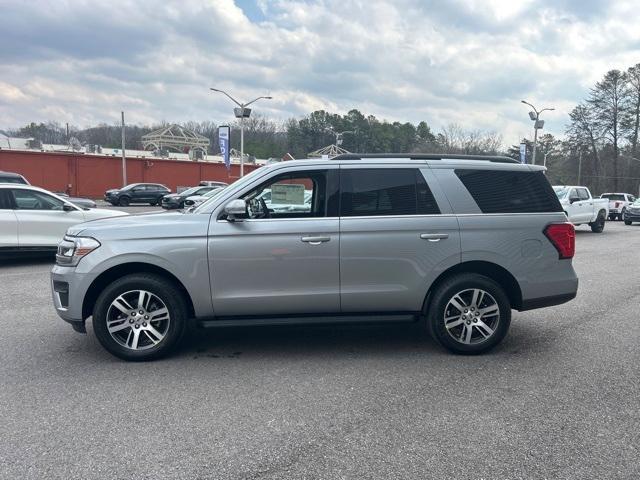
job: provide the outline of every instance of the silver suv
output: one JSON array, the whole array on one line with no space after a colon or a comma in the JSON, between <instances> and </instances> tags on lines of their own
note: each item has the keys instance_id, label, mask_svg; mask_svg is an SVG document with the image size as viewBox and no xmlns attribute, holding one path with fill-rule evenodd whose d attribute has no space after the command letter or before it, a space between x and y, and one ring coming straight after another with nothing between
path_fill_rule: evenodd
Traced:
<instances>
[{"instance_id":1,"label":"silver suv","mask_svg":"<svg viewBox=\"0 0 640 480\"><path fill-rule=\"evenodd\" d=\"M512 308L520 311L565 303L576 296L578 282L572 263L576 235L541 167L517 164L509 158L432 155L343 155L331 160L286 161L257 169L191 212L140 215L95 221L71 227L58 249L57 263L52 272L53 299L57 313L78 331L85 332L85 319L92 317L94 333L110 353L128 360L152 359L166 354L178 344L187 328L250 325L422 321L436 342L456 353L481 354L501 342L509 328Z\"/></svg>"}]
</instances>

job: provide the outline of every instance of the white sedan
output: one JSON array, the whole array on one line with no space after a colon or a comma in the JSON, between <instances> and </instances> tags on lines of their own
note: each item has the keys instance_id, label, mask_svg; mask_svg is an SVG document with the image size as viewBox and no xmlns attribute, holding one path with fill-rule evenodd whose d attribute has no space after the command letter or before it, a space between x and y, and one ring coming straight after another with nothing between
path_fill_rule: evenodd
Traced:
<instances>
[{"instance_id":1,"label":"white sedan","mask_svg":"<svg viewBox=\"0 0 640 480\"><path fill-rule=\"evenodd\" d=\"M128 215L124 212L104 209L82 209L61 197L43 189L29 185L7 184L0 184L0 252L20 250L30 251L39 250L54 250L70 226L87 221L101 218Z\"/></svg>"}]
</instances>

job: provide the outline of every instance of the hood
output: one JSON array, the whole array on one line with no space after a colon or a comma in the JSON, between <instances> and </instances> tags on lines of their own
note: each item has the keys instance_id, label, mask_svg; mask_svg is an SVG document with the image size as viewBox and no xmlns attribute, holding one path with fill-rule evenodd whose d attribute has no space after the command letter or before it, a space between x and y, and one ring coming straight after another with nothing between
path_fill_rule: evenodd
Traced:
<instances>
[{"instance_id":1,"label":"hood","mask_svg":"<svg viewBox=\"0 0 640 480\"><path fill-rule=\"evenodd\" d=\"M111 193L117 193L121 190L116 188L117 189L112 189L106 190L105 194L106 193L108 194Z\"/></svg>"},{"instance_id":2,"label":"hood","mask_svg":"<svg viewBox=\"0 0 640 480\"><path fill-rule=\"evenodd\" d=\"M67 234L75 236L79 235L92 237L100 240L119 240L150 238L163 238L183 236L207 235L209 215L189 215L179 212L171 213L159 212L136 215L127 215L109 218L104 218L76 225L69 228ZM107 212L114 213L114 211L106 210ZM121 214L124 212L116 212Z\"/></svg>"}]
</instances>

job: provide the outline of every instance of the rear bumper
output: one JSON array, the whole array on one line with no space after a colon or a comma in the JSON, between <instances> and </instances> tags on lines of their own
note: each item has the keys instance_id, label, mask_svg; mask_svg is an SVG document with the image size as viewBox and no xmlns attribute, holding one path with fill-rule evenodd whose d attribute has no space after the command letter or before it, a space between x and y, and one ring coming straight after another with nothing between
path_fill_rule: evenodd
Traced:
<instances>
[{"instance_id":1,"label":"rear bumper","mask_svg":"<svg viewBox=\"0 0 640 480\"><path fill-rule=\"evenodd\" d=\"M558 305L569 302L575 298L577 294L577 289L576 292L546 297L537 298L533 299L523 300L521 307L519 310L522 311L548 307Z\"/></svg>"},{"instance_id":2,"label":"rear bumper","mask_svg":"<svg viewBox=\"0 0 640 480\"><path fill-rule=\"evenodd\" d=\"M578 290L579 281L574 269L570 260L560 260L546 264L544 269L531 276L525 281L519 281L522 295L521 303L514 308L520 311L529 310L557 305L565 303L575 298Z\"/></svg>"}]
</instances>

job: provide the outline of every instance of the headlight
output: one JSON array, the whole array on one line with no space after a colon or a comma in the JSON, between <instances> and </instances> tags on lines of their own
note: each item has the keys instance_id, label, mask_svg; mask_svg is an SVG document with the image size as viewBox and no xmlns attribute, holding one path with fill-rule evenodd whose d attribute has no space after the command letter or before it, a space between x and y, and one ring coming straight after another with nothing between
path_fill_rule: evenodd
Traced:
<instances>
[{"instance_id":1,"label":"headlight","mask_svg":"<svg viewBox=\"0 0 640 480\"><path fill-rule=\"evenodd\" d=\"M76 266L81 259L102 245L96 240L89 237L73 237L65 236L63 240L59 244L57 248L56 261L57 264L63 266Z\"/></svg>"}]
</instances>

